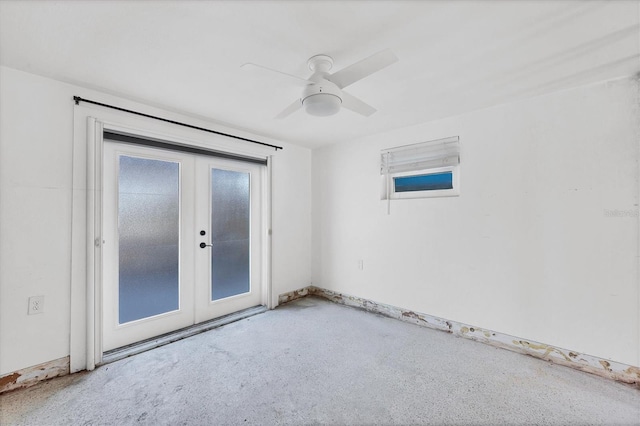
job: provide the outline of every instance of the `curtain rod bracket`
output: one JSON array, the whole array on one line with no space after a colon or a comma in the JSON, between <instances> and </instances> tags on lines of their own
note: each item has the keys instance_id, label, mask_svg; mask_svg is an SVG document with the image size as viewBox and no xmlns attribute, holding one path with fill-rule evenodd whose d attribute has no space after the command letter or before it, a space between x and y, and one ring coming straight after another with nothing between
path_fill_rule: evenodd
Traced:
<instances>
[{"instance_id":1,"label":"curtain rod bracket","mask_svg":"<svg viewBox=\"0 0 640 426\"><path fill-rule=\"evenodd\" d=\"M283 147L270 144L246 138L239 136L217 131L189 124L156 116L111 105L90 100L77 96L72 96L76 106L81 102L84 102L112 109L161 121L193 129L224 136L273 148L277 151L283 149Z\"/></svg>"}]
</instances>

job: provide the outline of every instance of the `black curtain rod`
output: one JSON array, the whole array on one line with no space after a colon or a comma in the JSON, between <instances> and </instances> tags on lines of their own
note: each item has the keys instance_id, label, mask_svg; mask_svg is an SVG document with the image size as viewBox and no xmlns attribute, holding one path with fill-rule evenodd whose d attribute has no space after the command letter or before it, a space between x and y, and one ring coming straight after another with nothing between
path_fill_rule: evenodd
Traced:
<instances>
[{"instance_id":1,"label":"black curtain rod","mask_svg":"<svg viewBox=\"0 0 640 426\"><path fill-rule=\"evenodd\" d=\"M78 96L74 96L73 98L77 106L80 102L84 102L100 106L149 118L173 124L198 130L233 138L273 148L277 151L279 149L283 149L283 147L270 144L246 138L197 126L160 117L111 105L98 102L82 98Z\"/></svg>"}]
</instances>

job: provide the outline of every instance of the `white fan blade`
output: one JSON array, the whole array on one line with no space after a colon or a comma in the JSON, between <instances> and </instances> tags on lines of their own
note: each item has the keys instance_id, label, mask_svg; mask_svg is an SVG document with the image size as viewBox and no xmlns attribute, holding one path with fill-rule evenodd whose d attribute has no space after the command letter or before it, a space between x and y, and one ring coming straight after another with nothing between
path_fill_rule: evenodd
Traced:
<instances>
[{"instance_id":1,"label":"white fan blade","mask_svg":"<svg viewBox=\"0 0 640 426\"><path fill-rule=\"evenodd\" d=\"M397 57L391 50L387 49L370 56L364 59L338 71L326 78L342 88L346 87L398 61Z\"/></svg>"},{"instance_id":2,"label":"white fan blade","mask_svg":"<svg viewBox=\"0 0 640 426\"><path fill-rule=\"evenodd\" d=\"M281 119L285 118L302 107L302 103L300 99L298 99L295 101L286 108L275 117L277 119Z\"/></svg>"},{"instance_id":3,"label":"white fan blade","mask_svg":"<svg viewBox=\"0 0 640 426\"><path fill-rule=\"evenodd\" d=\"M342 106L355 112L368 117L377 111L376 109L357 98L343 91L342 92L341 96L342 100Z\"/></svg>"},{"instance_id":4,"label":"white fan blade","mask_svg":"<svg viewBox=\"0 0 640 426\"><path fill-rule=\"evenodd\" d=\"M314 82L293 75L276 70L260 65L252 63L246 63L242 65L241 64L241 68L247 70L265 70L283 76L287 78L289 82L294 82L299 85L305 86Z\"/></svg>"}]
</instances>

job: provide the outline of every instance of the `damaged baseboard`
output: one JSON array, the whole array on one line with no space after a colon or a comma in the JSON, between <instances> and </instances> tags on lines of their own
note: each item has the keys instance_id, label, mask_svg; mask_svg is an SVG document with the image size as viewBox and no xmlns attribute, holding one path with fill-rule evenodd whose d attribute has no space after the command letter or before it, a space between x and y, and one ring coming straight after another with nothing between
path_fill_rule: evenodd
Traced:
<instances>
[{"instance_id":1,"label":"damaged baseboard","mask_svg":"<svg viewBox=\"0 0 640 426\"><path fill-rule=\"evenodd\" d=\"M279 305L290 302L297 299L305 297L309 295L309 291L316 290L321 290L312 286L308 286L297 290L279 295L278 302Z\"/></svg>"},{"instance_id":2,"label":"damaged baseboard","mask_svg":"<svg viewBox=\"0 0 640 426\"><path fill-rule=\"evenodd\" d=\"M404 309L389 305L312 286L279 295L279 303L283 304L307 296L318 296L329 300L333 302L361 309L403 321L438 330L444 331L457 336L527 355L617 381L635 385L640 387L640 367L633 366L529 340L490 330L480 328L470 325Z\"/></svg>"},{"instance_id":3,"label":"damaged baseboard","mask_svg":"<svg viewBox=\"0 0 640 426\"><path fill-rule=\"evenodd\" d=\"M392 318L429 328L444 331L465 338L534 357L624 383L633 384L640 387L640 368L609 360L525 339L470 325L404 309L312 286L279 295L279 304L283 304L308 296L318 296L339 304L358 308ZM0 394L9 391L30 386L47 379L69 374L70 370L69 356L50 361L0 376Z\"/></svg>"},{"instance_id":4,"label":"damaged baseboard","mask_svg":"<svg viewBox=\"0 0 640 426\"><path fill-rule=\"evenodd\" d=\"M0 394L12 390L31 386L41 381L54 377L67 375L70 371L70 359L67 355L66 357L61 358L26 368L1 376L0 377Z\"/></svg>"}]
</instances>

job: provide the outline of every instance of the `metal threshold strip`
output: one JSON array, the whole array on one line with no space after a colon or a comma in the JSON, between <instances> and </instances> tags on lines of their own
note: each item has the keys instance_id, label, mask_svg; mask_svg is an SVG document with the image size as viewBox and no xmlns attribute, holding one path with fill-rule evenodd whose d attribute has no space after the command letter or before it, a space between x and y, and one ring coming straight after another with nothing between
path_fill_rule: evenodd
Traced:
<instances>
[{"instance_id":1,"label":"metal threshold strip","mask_svg":"<svg viewBox=\"0 0 640 426\"><path fill-rule=\"evenodd\" d=\"M250 317L268 311L265 306L260 305L246 309L230 314L208 321L190 326L182 329L119 348L104 352L101 362L97 366L106 364L159 347L218 327Z\"/></svg>"}]
</instances>

